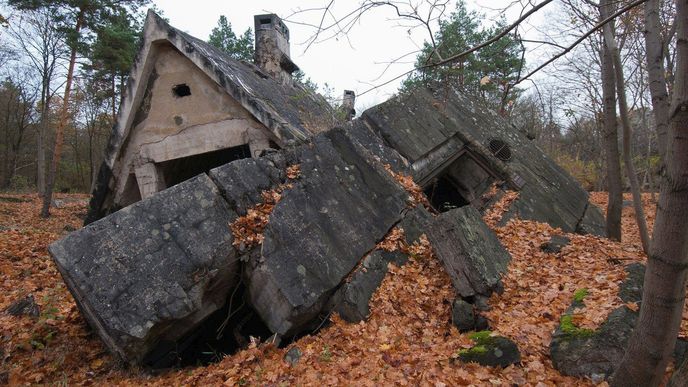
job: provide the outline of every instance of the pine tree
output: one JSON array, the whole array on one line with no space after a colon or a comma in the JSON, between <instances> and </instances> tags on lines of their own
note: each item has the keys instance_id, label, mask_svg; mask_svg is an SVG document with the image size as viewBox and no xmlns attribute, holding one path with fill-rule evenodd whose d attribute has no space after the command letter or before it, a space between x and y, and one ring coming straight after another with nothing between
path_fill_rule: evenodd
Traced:
<instances>
[{"instance_id":1,"label":"pine tree","mask_svg":"<svg viewBox=\"0 0 688 387\"><path fill-rule=\"evenodd\" d=\"M231 24L223 14L219 18L217 27L213 28L207 42L224 51L234 58L238 60L252 61L254 52L253 41L253 33L250 27L239 37L233 32Z\"/></svg>"},{"instance_id":2,"label":"pine tree","mask_svg":"<svg viewBox=\"0 0 688 387\"><path fill-rule=\"evenodd\" d=\"M9 0L8 4L18 9L25 10L50 9L61 27L67 33L67 41L71 51L61 110L55 134L55 141L52 160L49 171L40 215L45 218L49 217L49 213L58 165L60 160L64 138L64 130L67 125L68 118L68 110L76 62L77 53L88 52L90 35L86 32L97 30L121 12L134 12L149 1L146 0Z\"/></svg>"},{"instance_id":3,"label":"pine tree","mask_svg":"<svg viewBox=\"0 0 688 387\"><path fill-rule=\"evenodd\" d=\"M482 27L483 15L473 11L468 11L464 1L460 0L448 18L440 21L440 27L434 38L437 49L426 42L422 51L417 57L415 65L418 70L405 80L402 86L402 92L421 85L433 87L439 85L450 84L474 96L478 96L492 106L502 109L517 95L518 90L511 88L509 84L517 79L519 70L524 64L521 54L521 47L518 40L512 36L506 36L494 43L478 51L465 56L459 61L450 65L430 66L434 63L475 46L487 40L504 27L506 21L502 20L496 25L488 28Z\"/></svg>"}]
</instances>

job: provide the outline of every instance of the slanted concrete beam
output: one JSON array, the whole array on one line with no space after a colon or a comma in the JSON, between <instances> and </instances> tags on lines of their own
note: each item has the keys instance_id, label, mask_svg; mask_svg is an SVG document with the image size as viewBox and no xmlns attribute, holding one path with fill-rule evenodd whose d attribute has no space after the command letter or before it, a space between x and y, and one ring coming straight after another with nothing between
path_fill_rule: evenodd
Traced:
<instances>
[{"instance_id":1,"label":"slanted concrete beam","mask_svg":"<svg viewBox=\"0 0 688 387\"><path fill-rule=\"evenodd\" d=\"M251 128L247 131L248 143L250 150L252 159L259 157L263 150L271 148L269 139L265 131Z\"/></svg>"},{"instance_id":2,"label":"slanted concrete beam","mask_svg":"<svg viewBox=\"0 0 688 387\"><path fill-rule=\"evenodd\" d=\"M135 174L140 192L141 198L145 199L166 188L163 176L158 167L153 162L149 162L135 167Z\"/></svg>"}]
</instances>

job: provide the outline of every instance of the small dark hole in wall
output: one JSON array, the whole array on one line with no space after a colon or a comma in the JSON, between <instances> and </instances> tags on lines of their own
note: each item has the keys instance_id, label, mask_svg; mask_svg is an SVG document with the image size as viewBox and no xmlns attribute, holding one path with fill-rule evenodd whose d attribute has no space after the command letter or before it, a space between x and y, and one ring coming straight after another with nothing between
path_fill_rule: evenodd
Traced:
<instances>
[{"instance_id":1,"label":"small dark hole in wall","mask_svg":"<svg viewBox=\"0 0 688 387\"><path fill-rule=\"evenodd\" d=\"M271 19L269 18L264 18L260 19L260 24L264 25L269 24L271 24Z\"/></svg>"},{"instance_id":2,"label":"small dark hole in wall","mask_svg":"<svg viewBox=\"0 0 688 387\"><path fill-rule=\"evenodd\" d=\"M189 86L186 84L178 84L173 87L173 92L176 97L185 97L191 95L191 91Z\"/></svg>"}]
</instances>

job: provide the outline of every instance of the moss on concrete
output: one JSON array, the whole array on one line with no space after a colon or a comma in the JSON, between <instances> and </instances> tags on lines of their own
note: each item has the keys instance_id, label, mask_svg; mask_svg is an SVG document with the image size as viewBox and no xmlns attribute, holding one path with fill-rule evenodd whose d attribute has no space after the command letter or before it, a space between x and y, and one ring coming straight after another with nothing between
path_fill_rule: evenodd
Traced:
<instances>
[{"instance_id":1,"label":"moss on concrete","mask_svg":"<svg viewBox=\"0 0 688 387\"><path fill-rule=\"evenodd\" d=\"M589 337L593 335L595 331L585 328L581 328L575 325L571 315L566 314L561 317L560 322L560 328L562 332L568 336L572 337Z\"/></svg>"}]
</instances>

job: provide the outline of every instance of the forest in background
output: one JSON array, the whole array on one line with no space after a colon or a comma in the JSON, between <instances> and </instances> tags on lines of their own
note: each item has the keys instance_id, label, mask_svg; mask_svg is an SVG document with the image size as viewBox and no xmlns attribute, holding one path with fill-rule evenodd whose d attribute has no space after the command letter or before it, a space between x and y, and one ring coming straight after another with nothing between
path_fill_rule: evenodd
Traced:
<instances>
[{"instance_id":1,"label":"forest in background","mask_svg":"<svg viewBox=\"0 0 688 387\"><path fill-rule=\"evenodd\" d=\"M451 84L496 110L590 188L607 190L607 230L610 244L622 240L622 192L631 187L633 211L647 265L639 317L623 358L612 379L612 385L657 385L662 380L683 316L688 266L688 224L684 221L688 213L688 136L688 2L651 0L617 1L560 0L556 16L550 17L541 41L523 38L517 27L526 18L554 0L524 7L519 20L507 26L505 20L487 21L480 15L466 10L462 1L448 9L449 1L430 2L431 13L425 20L414 7L407 13L398 12L401 2L362 0L358 13L365 13L370 7L387 6L396 8L401 19L413 20L428 27L437 20L439 28L433 32L417 59L415 70L407 73L400 93L418 85ZM1 176L6 190L37 190L42 196L41 218L47 218L53 191L88 190L98 166L101 149L114 119L140 33L141 11L146 4L143 0L8 0L1 9L2 39L2 71L6 73L0 95L4 169ZM250 54L250 31L238 36L222 18L209 38L216 45L237 55ZM535 65L526 65L526 44L550 45L555 55ZM659 201L648 199L657 216L648 223L640 188L654 192L660 187ZM532 237L520 231L512 241L529 244L542 232L536 224ZM683 362L675 376L683 386L688 382L688 361ZM304 73L296 79L320 90ZM337 103L326 85L321 90ZM541 71L546 75L535 80L530 76ZM320 23L313 39L325 30ZM440 16L431 18L433 10L440 10ZM10 197L9 201L35 200ZM524 256L529 269L531 254ZM15 270L14 265L7 265L2 270ZM655 226L651 241L648 231ZM330 6L323 8L323 20ZM507 224L505 232L515 231Z\"/></svg>"},{"instance_id":2,"label":"forest in background","mask_svg":"<svg viewBox=\"0 0 688 387\"><path fill-rule=\"evenodd\" d=\"M93 1L93 6L101 8L77 34L73 27L78 9L67 2L61 7L28 7L19 0L3 4L0 34L0 191L44 191L63 102L71 50L75 47L77 53L73 90L67 105L63 151L57 170L54 190L61 192L89 192L97 173L108 137L118 110L127 76L138 47L145 9L152 4L140 1L124 2ZM417 86L443 82L456 85L498 111L536 142L588 190L607 190L605 154L603 150L604 120L601 69L602 33L595 34L549 68L537 81L513 85L525 71L525 43L533 43L515 32L451 65L416 71L403 82L400 92ZM642 8L635 8L618 17L615 31L624 68L632 133L632 154L637 176L646 192L657 191L660 160L650 94L643 36ZM434 56L444 56L476 46L507 25L504 19L492 21L477 12L467 10L465 3L460 1L440 21L433 38L440 48L435 53L429 41L415 60L418 67ZM547 33L538 44L563 47L567 36L581 35L596 24L598 11L589 1L567 0L559 4ZM235 33L226 17L219 14L217 25L207 40L240 60L251 60L253 48L252 30ZM663 1L660 12L661 32L665 44L664 63L668 85L672 85L675 63L675 5ZM322 93L336 106L338 93L324 82L320 87L301 72L295 78Z\"/></svg>"}]
</instances>

